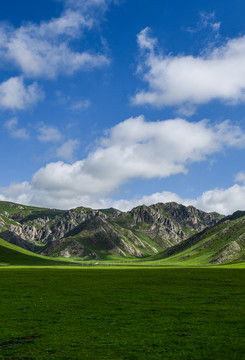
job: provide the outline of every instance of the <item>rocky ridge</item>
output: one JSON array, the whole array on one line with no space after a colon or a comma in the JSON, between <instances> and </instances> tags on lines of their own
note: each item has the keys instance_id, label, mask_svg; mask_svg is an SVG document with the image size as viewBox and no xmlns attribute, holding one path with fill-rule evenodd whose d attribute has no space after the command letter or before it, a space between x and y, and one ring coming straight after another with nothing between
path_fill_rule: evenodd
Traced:
<instances>
[{"instance_id":1,"label":"rocky ridge","mask_svg":"<svg viewBox=\"0 0 245 360\"><path fill-rule=\"evenodd\" d=\"M157 204L149 206L141 205L128 212L124 212L114 209L95 210L82 207L65 211L53 209L45 209L27 206L6 202L0 202L0 238L32 251L38 252L45 255L70 257L99 258L109 255L140 257L157 253L181 242L186 239L192 234L202 230L208 226L214 225L221 217L217 214L210 214L199 210L192 206L185 207L176 203Z\"/></svg>"},{"instance_id":2,"label":"rocky ridge","mask_svg":"<svg viewBox=\"0 0 245 360\"><path fill-rule=\"evenodd\" d=\"M208 263L217 265L219 264L235 262L241 262L245 260L245 211L238 211L231 215L223 218L215 224L189 237L188 239L173 246L156 255L153 259L167 259L167 261L180 263L188 261L191 264L206 264Z\"/></svg>"}]
</instances>

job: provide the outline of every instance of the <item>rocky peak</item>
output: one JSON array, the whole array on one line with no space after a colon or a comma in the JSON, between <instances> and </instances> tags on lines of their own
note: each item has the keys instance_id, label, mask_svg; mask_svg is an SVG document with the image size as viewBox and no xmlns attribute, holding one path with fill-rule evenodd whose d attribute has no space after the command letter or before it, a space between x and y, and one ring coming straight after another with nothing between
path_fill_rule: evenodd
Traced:
<instances>
[{"instance_id":1,"label":"rocky peak","mask_svg":"<svg viewBox=\"0 0 245 360\"><path fill-rule=\"evenodd\" d=\"M199 210L192 206L187 207L173 202L165 203L158 203L153 205L147 206L145 205L136 207L129 212L132 216L134 223L143 222L150 224L152 224L156 222L171 226L173 223L172 227L180 227L187 226L190 230L201 229L206 226L215 224L218 220L212 215Z\"/></svg>"}]
</instances>

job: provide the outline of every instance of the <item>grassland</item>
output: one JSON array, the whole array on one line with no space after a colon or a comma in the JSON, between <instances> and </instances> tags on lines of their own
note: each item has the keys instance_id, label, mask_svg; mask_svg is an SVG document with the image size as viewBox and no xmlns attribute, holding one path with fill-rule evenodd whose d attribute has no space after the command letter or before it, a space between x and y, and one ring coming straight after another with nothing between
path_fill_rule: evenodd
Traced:
<instances>
[{"instance_id":1,"label":"grassland","mask_svg":"<svg viewBox=\"0 0 245 360\"><path fill-rule=\"evenodd\" d=\"M0 359L38 359L42 360L53 359L186 359L243 359L245 352L244 330L245 308L245 269L207 268L120 268L51 268L13 268L1 267L0 272L0 291L1 295L0 306Z\"/></svg>"}]
</instances>

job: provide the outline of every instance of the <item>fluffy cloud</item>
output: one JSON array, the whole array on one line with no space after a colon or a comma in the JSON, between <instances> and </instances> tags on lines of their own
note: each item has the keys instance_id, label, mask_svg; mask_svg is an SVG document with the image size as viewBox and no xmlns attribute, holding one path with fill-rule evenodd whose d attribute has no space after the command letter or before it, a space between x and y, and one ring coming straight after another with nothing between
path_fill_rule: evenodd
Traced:
<instances>
[{"instance_id":1,"label":"fluffy cloud","mask_svg":"<svg viewBox=\"0 0 245 360\"><path fill-rule=\"evenodd\" d=\"M56 154L57 158L66 160L71 162L73 160L74 152L77 148L79 144L79 141L76 139L70 139L63 144L57 149L56 150Z\"/></svg>"},{"instance_id":2,"label":"fluffy cloud","mask_svg":"<svg viewBox=\"0 0 245 360\"><path fill-rule=\"evenodd\" d=\"M15 183L6 188L2 189L2 194L0 194L0 200L14 201L18 203L29 204L33 204L41 206L54 207L62 209L66 209L81 206L85 206L99 209L113 207L125 211L131 210L133 207L144 204L149 205L161 202L176 202L187 206L192 205L204 211L209 212L215 211L224 215L228 215L238 210L245 210L245 186L236 184L226 189L215 189L204 192L201 196L195 199L190 199L182 198L175 193L165 191L159 192L128 200L114 200L109 197L102 197L84 194L78 189L73 190L65 186L62 192L60 185L59 189L56 188L57 180L51 185L49 190L33 186L33 182L29 183L30 182ZM64 181L71 181L69 174ZM63 176L64 174L61 170L59 175Z\"/></svg>"},{"instance_id":3,"label":"fluffy cloud","mask_svg":"<svg viewBox=\"0 0 245 360\"><path fill-rule=\"evenodd\" d=\"M155 204L161 202L161 203L174 202L186 205L190 205L191 204L193 200L185 199L180 198L176 193L165 191L162 192L158 192L150 195L146 195L141 197L135 198L128 200L123 199L117 200L113 200L108 198L103 200L105 201L104 202L100 200L100 208L106 208L113 207L120 210L125 211L131 210L132 208L143 204L146 205L150 205Z\"/></svg>"},{"instance_id":4,"label":"fluffy cloud","mask_svg":"<svg viewBox=\"0 0 245 360\"><path fill-rule=\"evenodd\" d=\"M194 205L206 211L215 211L219 213L227 215L232 213L237 210L245 210L245 186L236 184L226 189L220 189L218 188L204 192L201 196L194 201L193 202Z\"/></svg>"},{"instance_id":5,"label":"fluffy cloud","mask_svg":"<svg viewBox=\"0 0 245 360\"><path fill-rule=\"evenodd\" d=\"M39 101L43 99L44 95L42 91L36 83L29 85L25 85L22 77L13 77L0 84L0 108L5 109L13 109L22 110L33 105Z\"/></svg>"},{"instance_id":6,"label":"fluffy cloud","mask_svg":"<svg viewBox=\"0 0 245 360\"><path fill-rule=\"evenodd\" d=\"M138 34L138 43L141 50L144 54L144 62L139 67L139 71L143 72L144 79L148 86L148 90L139 91L132 100L134 104L149 104L157 107L188 104L194 104L196 105L206 103L214 99L218 99L226 102L233 103L244 102L245 98L245 70L244 66L245 58L245 36L229 40L223 45L204 52L206 53L195 57L190 55L164 55L157 53L156 48L157 40L151 37L149 28L146 28Z\"/></svg>"},{"instance_id":7,"label":"fluffy cloud","mask_svg":"<svg viewBox=\"0 0 245 360\"><path fill-rule=\"evenodd\" d=\"M29 139L30 137L30 136L25 128L18 128L18 119L15 117L14 117L5 122L4 127L5 128L7 129L11 136L11 137L16 138L25 139Z\"/></svg>"},{"instance_id":8,"label":"fluffy cloud","mask_svg":"<svg viewBox=\"0 0 245 360\"><path fill-rule=\"evenodd\" d=\"M72 49L70 42L75 39L81 37L83 29L92 29L94 21L88 14L77 11L68 8L59 18L52 19L49 21L42 21L39 25L31 23L24 24L16 29L5 24L0 24L0 53L2 65L11 63L21 70L24 75L28 77L43 77L53 78L59 73L71 74L80 69L89 69L110 63L108 59L105 55L97 54L87 51L78 52Z\"/></svg>"},{"instance_id":9,"label":"fluffy cloud","mask_svg":"<svg viewBox=\"0 0 245 360\"><path fill-rule=\"evenodd\" d=\"M149 179L158 177L162 178L176 174L188 172L189 164L206 160L211 154L219 152L226 147L245 147L245 134L237 127L230 125L228 121L217 125L210 125L206 120L195 123L180 119L152 122L146 122L143 116L135 118L131 118L120 123L109 130L106 136L102 138L97 148L89 154L87 158L70 164L61 161L48 164L36 172L29 183L14 184L2 190L2 196L9 200L19 201L19 196L24 196L30 204L64 208L82 205L97 207L102 207L113 203L113 200L108 199L121 185L134 178ZM75 148L76 143L67 142L60 151L66 155ZM215 206L207 197L198 200L202 207ZM140 199L139 201L157 201L158 195L152 197ZM118 207L125 208L128 204L122 201L114 204ZM164 193L162 199L170 199L169 193ZM175 202L179 199L175 193Z\"/></svg>"},{"instance_id":10,"label":"fluffy cloud","mask_svg":"<svg viewBox=\"0 0 245 360\"><path fill-rule=\"evenodd\" d=\"M231 214L235 211L240 210L245 210L245 186L235 184L229 188L225 189L221 189L217 188L204 192L202 195L195 199L188 199L179 197L176 193L169 192L165 192L155 193L148 196L144 196L141 198L129 200L120 200L113 203L115 205L124 210L128 210L135 206L142 204L150 205L151 204L161 202L170 202L172 201L183 204L187 206L192 205L204 211L209 212L215 211L221 214L227 215Z\"/></svg>"},{"instance_id":11,"label":"fluffy cloud","mask_svg":"<svg viewBox=\"0 0 245 360\"><path fill-rule=\"evenodd\" d=\"M62 136L58 128L51 126L42 125L38 130L39 134L37 137L39 141L44 142L54 142L58 141L62 139Z\"/></svg>"}]
</instances>

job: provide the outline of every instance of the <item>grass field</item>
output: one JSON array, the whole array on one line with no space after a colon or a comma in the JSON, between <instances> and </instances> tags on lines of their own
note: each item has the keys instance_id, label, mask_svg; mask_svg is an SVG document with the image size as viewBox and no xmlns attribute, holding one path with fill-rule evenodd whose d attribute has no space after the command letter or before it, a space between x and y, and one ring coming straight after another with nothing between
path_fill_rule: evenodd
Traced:
<instances>
[{"instance_id":1,"label":"grass field","mask_svg":"<svg viewBox=\"0 0 245 360\"><path fill-rule=\"evenodd\" d=\"M245 334L245 269L207 268L79 268L9 268L1 267L0 272L0 359L80 359L189 359L245 359Z\"/></svg>"}]
</instances>

